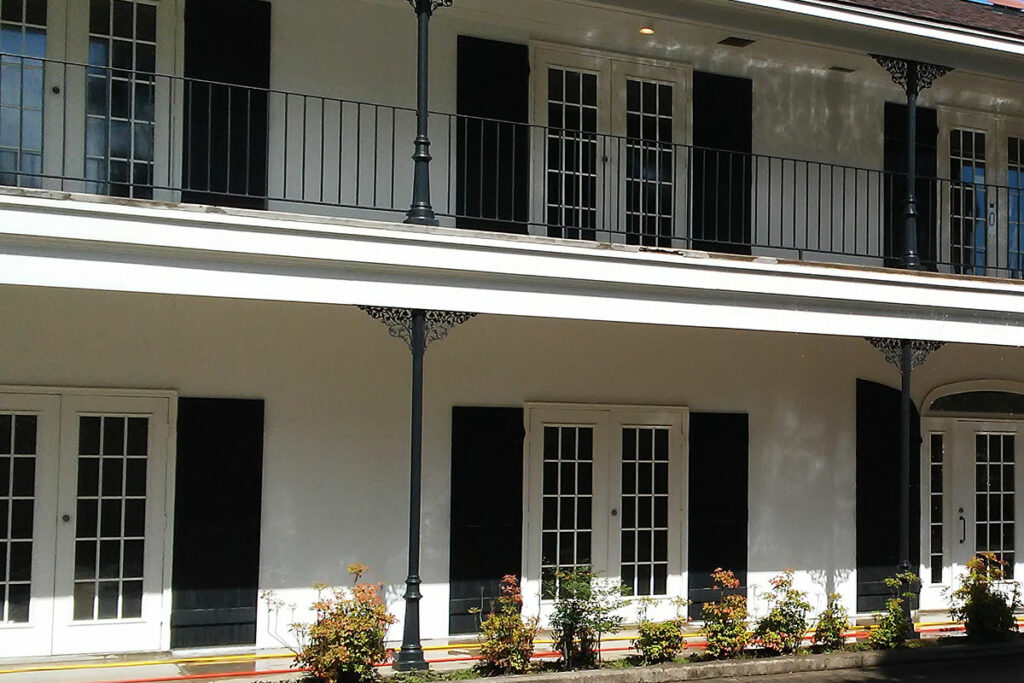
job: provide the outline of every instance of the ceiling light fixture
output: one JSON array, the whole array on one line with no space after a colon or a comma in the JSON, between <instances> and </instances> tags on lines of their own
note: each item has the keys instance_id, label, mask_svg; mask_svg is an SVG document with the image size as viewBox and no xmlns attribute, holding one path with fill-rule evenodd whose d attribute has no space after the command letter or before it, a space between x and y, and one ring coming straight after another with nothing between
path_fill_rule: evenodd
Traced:
<instances>
[{"instance_id":1,"label":"ceiling light fixture","mask_svg":"<svg viewBox=\"0 0 1024 683\"><path fill-rule=\"evenodd\" d=\"M651 27L645 26L639 29L639 33L645 35L653 35L656 31Z\"/></svg>"}]
</instances>

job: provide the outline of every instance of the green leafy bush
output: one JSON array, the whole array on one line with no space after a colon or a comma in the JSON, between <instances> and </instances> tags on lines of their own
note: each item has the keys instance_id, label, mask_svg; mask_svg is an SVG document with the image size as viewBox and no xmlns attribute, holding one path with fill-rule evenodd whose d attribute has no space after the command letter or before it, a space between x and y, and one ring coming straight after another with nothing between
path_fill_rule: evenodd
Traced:
<instances>
[{"instance_id":1,"label":"green leafy bush","mask_svg":"<svg viewBox=\"0 0 1024 683\"><path fill-rule=\"evenodd\" d=\"M517 577L507 574L502 580L500 586L500 593L492 614L481 622L481 633L484 639L481 648L481 662L476 666L480 671L488 675L519 674L529 670L538 628L537 618L523 619L521 613L523 601L520 587Z\"/></svg>"},{"instance_id":2,"label":"green leafy bush","mask_svg":"<svg viewBox=\"0 0 1024 683\"><path fill-rule=\"evenodd\" d=\"M841 603L841 594L833 593L828 596L826 608L818 615L813 640L814 648L821 652L829 652L842 649L845 644L844 632L848 629L848 613Z\"/></svg>"},{"instance_id":3,"label":"green leafy bush","mask_svg":"<svg viewBox=\"0 0 1024 683\"><path fill-rule=\"evenodd\" d=\"M705 604L702 611L707 643L706 653L710 658L721 659L734 657L742 653L746 646L748 638L747 627L747 602L745 597L733 594L725 595L726 590L738 588L740 583L731 571L718 568L711 574L715 589L719 591L720 597L718 601Z\"/></svg>"},{"instance_id":4,"label":"green leafy bush","mask_svg":"<svg viewBox=\"0 0 1024 683\"><path fill-rule=\"evenodd\" d=\"M893 595L887 600L885 611L876 614L879 623L876 629L871 632L870 643L876 649L892 649L904 646L911 627L906 621L903 609L904 600L910 600L915 596L910 587L919 581L917 575L910 571L897 573L894 577L886 577L885 582Z\"/></svg>"},{"instance_id":5,"label":"green leafy bush","mask_svg":"<svg viewBox=\"0 0 1024 683\"><path fill-rule=\"evenodd\" d=\"M1020 605L1019 586L1014 582L1009 582L1005 563L992 553L987 552L978 554L967 562L967 574L962 578L960 586L952 593L951 617L964 622L968 638L975 640L989 642L1005 641L1015 636L1017 629L1014 612ZM1008 583L1008 592L1001 590L999 583Z\"/></svg>"},{"instance_id":6,"label":"green leafy bush","mask_svg":"<svg viewBox=\"0 0 1024 683\"><path fill-rule=\"evenodd\" d=\"M569 571L561 571L556 574L557 588L553 588L556 598L550 623L556 648L560 652L563 669L590 668L598 662L601 635L621 628L623 618L615 614L623 605L623 586L600 580L589 568L579 568Z\"/></svg>"},{"instance_id":7,"label":"green leafy bush","mask_svg":"<svg viewBox=\"0 0 1024 683\"><path fill-rule=\"evenodd\" d=\"M365 565L353 564L348 569L355 579L351 590L332 589L326 597L327 586L317 585L318 600L312 605L317 617L313 624L295 624L291 627L298 637L301 647L295 658L296 665L308 668L313 676L335 683L353 683L374 680L378 675L375 665L384 662L387 656L385 638L389 626L395 622L395 617L389 613L380 594L382 584L361 583L360 579L368 569Z\"/></svg>"},{"instance_id":8,"label":"green leafy bush","mask_svg":"<svg viewBox=\"0 0 1024 683\"><path fill-rule=\"evenodd\" d=\"M663 622L652 622L647 617L647 608L656 602L646 597L640 599L638 609L638 622L637 635L632 642L632 646L639 654L639 660L646 665L671 661L685 648L684 629L687 620L680 613L690 602L684 599L672 599L677 608L676 618Z\"/></svg>"},{"instance_id":9,"label":"green leafy bush","mask_svg":"<svg viewBox=\"0 0 1024 683\"><path fill-rule=\"evenodd\" d=\"M786 570L781 574L770 579L771 590L761 596L769 602L769 611L758 623L754 631L754 641L768 652L776 654L791 654L796 652L800 646L807 629L807 615L811 608L806 599L806 593L793 587L794 570Z\"/></svg>"}]
</instances>

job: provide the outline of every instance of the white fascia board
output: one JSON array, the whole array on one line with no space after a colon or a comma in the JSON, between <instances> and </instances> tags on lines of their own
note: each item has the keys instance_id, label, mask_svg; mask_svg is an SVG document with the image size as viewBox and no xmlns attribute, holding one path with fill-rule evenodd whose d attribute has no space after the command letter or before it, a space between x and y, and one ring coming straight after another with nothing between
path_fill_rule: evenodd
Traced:
<instances>
[{"instance_id":1,"label":"white fascia board","mask_svg":"<svg viewBox=\"0 0 1024 683\"><path fill-rule=\"evenodd\" d=\"M0 284L324 303L379 305L459 310L508 315L861 336L883 336L1024 346L1024 283L721 256L644 250L623 245L579 244L544 238L498 236L355 220L323 219L254 212L102 203L94 201L0 196Z\"/></svg>"},{"instance_id":2,"label":"white fascia board","mask_svg":"<svg viewBox=\"0 0 1024 683\"><path fill-rule=\"evenodd\" d=\"M940 23L912 17L892 14L868 8L858 8L808 0L731 0L731 1L763 8L783 11L822 19L831 20L919 37L990 50L1019 55L1024 55L1024 41L997 35L965 27L960 28Z\"/></svg>"}]
</instances>

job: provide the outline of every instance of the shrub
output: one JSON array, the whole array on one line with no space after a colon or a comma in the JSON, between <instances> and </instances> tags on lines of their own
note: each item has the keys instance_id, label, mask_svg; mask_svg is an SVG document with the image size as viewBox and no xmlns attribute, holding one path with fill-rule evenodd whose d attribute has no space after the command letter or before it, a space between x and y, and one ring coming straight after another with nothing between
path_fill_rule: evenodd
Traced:
<instances>
[{"instance_id":1,"label":"shrub","mask_svg":"<svg viewBox=\"0 0 1024 683\"><path fill-rule=\"evenodd\" d=\"M953 591L950 612L953 618L964 622L968 637L977 641L995 642L1008 640L1016 633L1017 627L1013 612L1020 604L1019 586L1013 581L1009 593L1000 590L998 583L1007 581L1006 563L992 553L987 552L978 554L967 562L967 574L962 578L960 587Z\"/></svg>"},{"instance_id":2,"label":"shrub","mask_svg":"<svg viewBox=\"0 0 1024 683\"><path fill-rule=\"evenodd\" d=\"M871 632L870 643L876 649L892 649L904 646L907 637L911 626L906 621L903 609L904 601L912 599L914 595L910 587L914 584L919 582L917 575L912 572L906 571L885 579L886 584L892 593L886 604L885 611L876 614L879 623L876 629Z\"/></svg>"},{"instance_id":3,"label":"shrub","mask_svg":"<svg viewBox=\"0 0 1024 683\"><path fill-rule=\"evenodd\" d=\"M672 601L677 607L677 618L664 622L653 622L647 619L647 608L656 601L646 597L639 600L637 636L632 640L632 646L639 654L639 660L646 665L671 661L685 648L684 627L686 620L679 614L690 602L681 598Z\"/></svg>"},{"instance_id":4,"label":"shrub","mask_svg":"<svg viewBox=\"0 0 1024 683\"><path fill-rule=\"evenodd\" d=\"M816 649L822 652L829 652L841 649L845 644L845 638L844 633L848 627L848 611L840 604L841 596L837 593L833 593L828 596L826 608L817 616L817 622L813 636L813 642Z\"/></svg>"},{"instance_id":5,"label":"shrub","mask_svg":"<svg viewBox=\"0 0 1024 683\"><path fill-rule=\"evenodd\" d=\"M382 584L361 583L360 579L368 569L365 565L353 564L347 569L354 577L354 585L350 590L334 589L325 597L326 586L318 585L318 600L312 605L317 617L313 624L296 624L292 626L302 646L295 659L297 665L308 668L313 676L335 683L350 683L373 680L378 676L374 665L386 660L385 638L389 626L395 622L395 617L389 613L380 594Z\"/></svg>"},{"instance_id":6,"label":"shrub","mask_svg":"<svg viewBox=\"0 0 1024 683\"><path fill-rule=\"evenodd\" d=\"M772 654L791 654L796 652L800 646L807 629L807 615L812 606L806 601L806 593L793 587L794 570L787 570L770 580L771 590L761 596L769 602L769 611L758 623L754 632L754 641Z\"/></svg>"},{"instance_id":7,"label":"shrub","mask_svg":"<svg viewBox=\"0 0 1024 683\"><path fill-rule=\"evenodd\" d=\"M492 614L481 622L481 631L484 641L481 646L481 662L477 666L482 673L491 675L524 673L530 665L534 647L534 642L538 629L537 619L533 618L524 620L521 614L523 600L517 576L507 575L501 580L500 593Z\"/></svg>"},{"instance_id":8,"label":"shrub","mask_svg":"<svg viewBox=\"0 0 1024 683\"><path fill-rule=\"evenodd\" d=\"M622 586L601 581L589 568L578 568L573 570L557 572L556 578L558 582L554 607L550 622L556 647L560 653L563 669L591 668L596 665L601 635L619 628L624 620L614 613L624 605Z\"/></svg>"},{"instance_id":9,"label":"shrub","mask_svg":"<svg viewBox=\"0 0 1024 683\"><path fill-rule=\"evenodd\" d=\"M726 590L738 588L740 583L731 571L718 568L711 575L715 589L719 591L720 600L703 605L702 616L704 620L707 644L706 652L708 656L717 659L733 657L742 653L746 646L748 637L747 630L747 605L745 596L732 594L725 595Z\"/></svg>"}]
</instances>

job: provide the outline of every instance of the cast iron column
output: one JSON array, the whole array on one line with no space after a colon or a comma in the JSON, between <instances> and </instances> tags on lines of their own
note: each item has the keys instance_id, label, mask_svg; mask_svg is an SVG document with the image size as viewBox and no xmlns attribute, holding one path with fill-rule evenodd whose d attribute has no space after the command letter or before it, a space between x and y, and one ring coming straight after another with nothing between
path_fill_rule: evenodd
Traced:
<instances>
[{"instance_id":1,"label":"cast iron column","mask_svg":"<svg viewBox=\"0 0 1024 683\"><path fill-rule=\"evenodd\" d=\"M394 665L395 671L411 671L428 669L428 665L424 658L420 638L420 618L419 603L421 599L419 570L420 546L421 482L422 460L422 421L423 361L425 349L425 311L415 308L411 313L412 392L411 401L409 529L408 554L408 572L406 580L405 605L405 615L403 625L403 642Z\"/></svg>"},{"instance_id":2,"label":"cast iron column","mask_svg":"<svg viewBox=\"0 0 1024 683\"><path fill-rule=\"evenodd\" d=\"M871 56L888 71L893 81L905 90L907 105L907 170L905 204L904 242L900 262L904 268L914 270L922 268L918 246L917 221L918 215L916 197L917 101L920 91L929 88L934 80L952 70L948 67L879 55ZM899 367L901 374L901 434L900 469L899 572L910 571L910 522L911 376L915 364L913 342L902 339L899 343ZM912 624L910 600L903 600L905 620ZM921 362L928 353L924 352ZM911 626L910 633L915 633Z\"/></svg>"},{"instance_id":3,"label":"cast iron column","mask_svg":"<svg viewBox=\"0 0 1024 683\"><path fill-rule=\"evenodd\" d=\"M430 166L431 158L428 126L429 78L429 21L436 8L450 6L454 0L408 0L413 7L417 16L418 27L417 46L417 134L415 139L413 192L412 202L405 223L424 225L438 225L437 219L431 205L430 174Z\"/></svg>"},{"instance_id":4,"label":"cast iron column","mask_svg":"<svg viewBox=\"0 0 1024 683\"><path fill-rule=\"evenodd\" d=\"M403 624L403 641L394 663L394 671L408 671L427 670L428 664L424 659L420 635L420 614L419 605L421 598L419 569L420 560L422 444L423 381L424 354L429 343L446 337L449 329L474 317L475 313L469 313L381 307L359 306L361 310L387 326L391 336L404 340L410 349L412 357L410 450L410 472L408 570L404 595L405 613Z\"/></svg>"}]
</instances>

